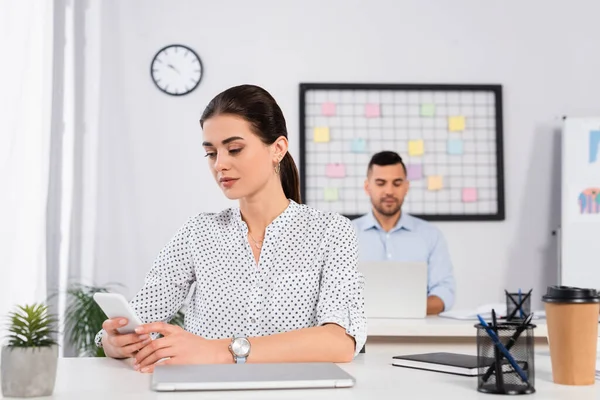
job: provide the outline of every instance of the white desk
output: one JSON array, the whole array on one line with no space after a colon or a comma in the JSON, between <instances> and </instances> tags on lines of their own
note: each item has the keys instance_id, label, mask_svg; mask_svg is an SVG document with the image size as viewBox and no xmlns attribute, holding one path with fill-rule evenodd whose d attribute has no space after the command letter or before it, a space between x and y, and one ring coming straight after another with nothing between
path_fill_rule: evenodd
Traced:
<instances>
[{"instance_id":1,"label":"white desk","mask_svg":"<svg viewBox=\"0 0 600 400\"><path fill-rule=\"evenodd\" d=\"M368 336L420 337L475 337L477 330L473 327L479 322L474 320L458 320L433 316L422 319L394 319L372 318L368 320ZM531 322L536 325L534 332L535 337L546 337L547 333L546 319L535 319Z\"/></svg>"},{"instance_id":2,"label":"white desk","mask_svg":"<svg viewBox=\"0 0 600 400\"><path fill-rule=\"evenodd\" d=\"M476 378L456 376L434 372L413 370L391 366L391 357L394 355L436 351L450 351L474 354L476 350L475 345L442 345L436 344L418 345L369 343L366 354L361 354L351 363L340 365L357 379L356 387L343 389L251 391L229 392L193 392L159 393L153 392L149 389L150 375L133 371L127 362L110 359L94 358L63 358L59 360L58 375L53 399L66 400L80 400L171 399L313 399L416 399L484 399L489 400L497 396L476 392ZM536 374L535 381L536 393L523 398L582 400L600 398L600 389L597 385L582 387L573 387L552 384L550 363L547 346L536 346Z\"/></svg>"}]
</instances>

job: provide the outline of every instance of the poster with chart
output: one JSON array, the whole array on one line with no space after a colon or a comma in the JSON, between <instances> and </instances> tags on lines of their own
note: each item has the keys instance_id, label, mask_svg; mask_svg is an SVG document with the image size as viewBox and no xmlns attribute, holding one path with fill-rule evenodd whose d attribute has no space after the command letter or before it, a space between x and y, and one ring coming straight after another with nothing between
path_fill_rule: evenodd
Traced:
<instances>
[{"instance_id":1,"label":"poster with chart","mask_svg":"<svg viewBox=\"0 0 600 400\"><path fill-rule=\"evenodd\" d=\"M600 290L600 270L597 266L597 254L596 241L600 236L600 118L586 118L566 117L563 122L562 136L561 223L560 235L561 251L561 284L565 285L596 288Z\"/></svg>"},{"instance_id":2,"label":"poster with chart","mask_svg":"<svg viewBox=\"0 0 600 400\"><path fill-rule=\"evenodd\" d=\"M336 211L352 219L370 210L370 201L363 188L369 161L374 153L385 150L397 151L405 162L410 188L402 209L426 220L503 220L505 216L504 199L502 132L502 91L500 85L355 84L301 83L300 88L300 166L302 194L305 203L320 209Z\"/></svg>"}]
</instances>

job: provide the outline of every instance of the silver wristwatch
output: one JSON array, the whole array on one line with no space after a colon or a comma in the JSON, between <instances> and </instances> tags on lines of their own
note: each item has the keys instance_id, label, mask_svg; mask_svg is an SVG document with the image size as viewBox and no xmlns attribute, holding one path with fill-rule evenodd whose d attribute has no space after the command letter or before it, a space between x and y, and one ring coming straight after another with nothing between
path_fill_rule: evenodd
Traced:
<instances>
[{"instance_id":1,"label":"silver wristwatch","mask_svg":"<svg viewBox=\"0 0 600 400\"><path fill-rule=\"evenodd\" d=\"M250 350L251 346L249 340L245 337L236 337L234 336L229 346L229 350L233 356L235 363L245 363L249 354L250 354Z\"/></svg>"}]
</instances>

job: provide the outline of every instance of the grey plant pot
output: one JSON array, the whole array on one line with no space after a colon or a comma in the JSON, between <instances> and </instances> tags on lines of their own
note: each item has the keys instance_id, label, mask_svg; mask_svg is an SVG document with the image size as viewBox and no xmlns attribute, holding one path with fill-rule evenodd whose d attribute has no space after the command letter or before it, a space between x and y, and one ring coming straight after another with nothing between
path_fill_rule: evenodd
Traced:
<instances>
[{"instance_id":1,"label":"grey plant pot","mask_svg":"<svg viewBox=\"0 0 600 400\"><path fill-rule=\"evenodd\" d=\"M1 367L1 380L2 392L4 397L31 397L48 396L52 394L54 390L56 375L58 355L58 346L55 345L50 347L24 348L12 348L6 346L2 348L0 369Z\"/></svg>"}]
</instances>

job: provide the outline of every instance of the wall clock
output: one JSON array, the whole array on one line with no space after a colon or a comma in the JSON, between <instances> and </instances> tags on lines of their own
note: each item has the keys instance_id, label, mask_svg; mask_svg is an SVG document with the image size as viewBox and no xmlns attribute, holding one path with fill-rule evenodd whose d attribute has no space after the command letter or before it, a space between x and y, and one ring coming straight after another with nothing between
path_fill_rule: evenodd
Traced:
<instances>
[{"instance_id":1,"label":"wall clock","mask_svg":"<svg viewBox=\"0 0 600 400\"><path fill-rule=\"evenodd\" d=\"M173 44L164 47L157 52L151 63L150 69L151 77L157 88L168 95L177 96L182 96L188 94L197 88L201 80L203 73L203 66L200 58L196 52L187 46L179 44Z\"/></svg>"}]
</instances>

